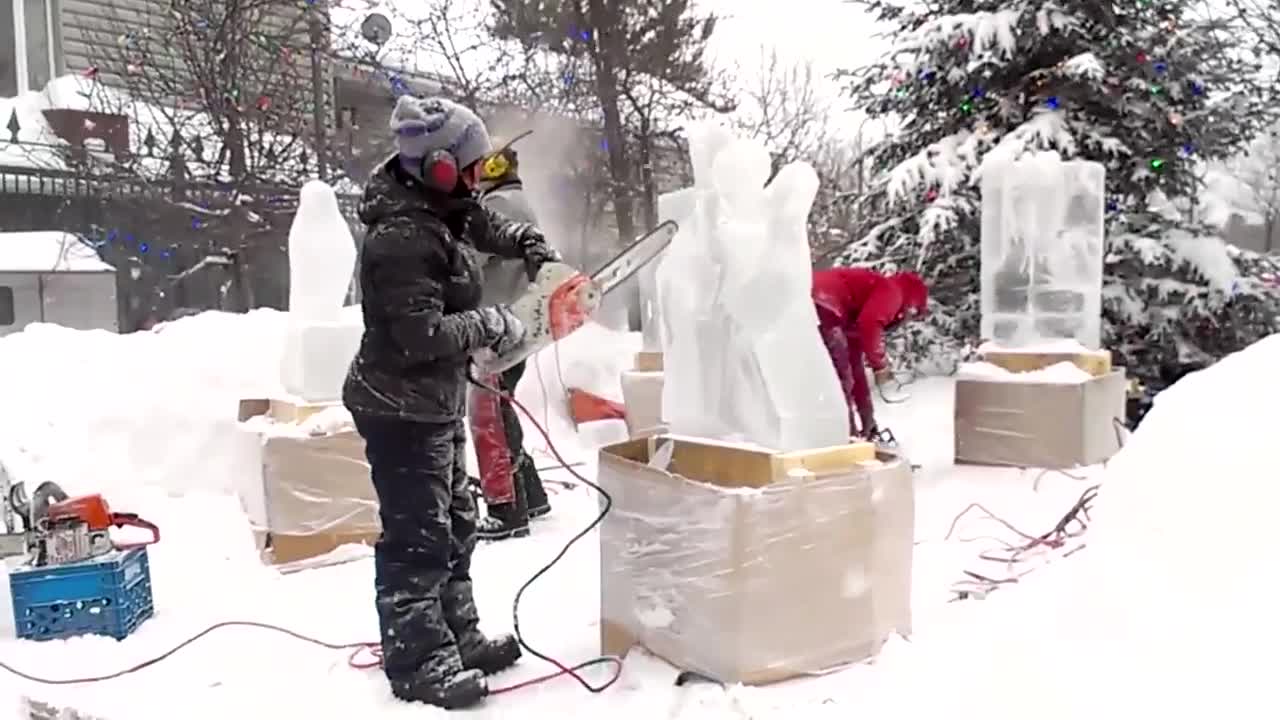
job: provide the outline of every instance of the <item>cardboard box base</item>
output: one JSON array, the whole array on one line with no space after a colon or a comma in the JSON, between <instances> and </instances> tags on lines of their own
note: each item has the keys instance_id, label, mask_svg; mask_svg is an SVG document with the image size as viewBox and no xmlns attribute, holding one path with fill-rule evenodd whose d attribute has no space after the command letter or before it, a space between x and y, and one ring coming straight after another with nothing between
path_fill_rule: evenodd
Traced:
<instances>
[{"instance_id":1,"label":"cardboard box base","mask_svg":"<svg viewBox=\"0 0 1280 720\"><path fill-rule=\"evenodd\" d=\"M344 545L357 544L372 546L378 539L380 533L322 533L310 535L295 535L272 533L266 531L254 530L255 542L264 562L273 565L282 565L312 559L329 553Z\"/></svg>"},{"instance_id":2,"label":"cardboard box base","mask_svg":"<svg viewBox=\"0 0 1280 720\"><path fill-rule=\"evenodd\" d=\"M630 441L601 449L599 482L615 497L615 511L601 524L601 646L603 654L622 657L638 646L678 668L728 683L763 685L844 666L872 658L891 634L909 634L914 505L911 473L902 460L865 444L783 454L693 439L658 437ZM668 619L660 624L645 619L642 608L659 597ZM722 521L689 524L687 517L703 512Z\"/></svg>"},{"instance_id":3,"label":"cardboard box base","mask_svg":"<svg viewBox=\"0 0 1280 720\"><path fill-rule=\"evenodd\" d=\"M1117 425L1125 420L1127 382L1122 368L1083 383L1061 384L975 379L960 379L956 381L954 416L955 463L960 464L1066 469L1097 464L1111 457L1121 446Z\"/></svg>"}]
</instances>

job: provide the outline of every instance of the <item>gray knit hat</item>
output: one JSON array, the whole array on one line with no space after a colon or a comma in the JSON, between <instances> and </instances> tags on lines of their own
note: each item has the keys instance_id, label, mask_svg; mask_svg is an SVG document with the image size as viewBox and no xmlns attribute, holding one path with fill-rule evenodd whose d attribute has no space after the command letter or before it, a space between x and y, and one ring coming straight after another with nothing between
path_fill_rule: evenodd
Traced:
<instances>
[{"instance_id":1,"label":"gray knit hat","mask_svg":"<svg viewBox=\"0 0 1280 720\"><path fill-rule=\"evenodd\" d=\"M454 156L460 168L464 168L488 155L492 149L491 140L483 122L473 111L448 99L437 97L419 98L403 94L398 100L390 118L390 128L395 135L399 154L403 157L415 159L422 158L434 150L446 150Z\"/></svg>"}]
</instances>

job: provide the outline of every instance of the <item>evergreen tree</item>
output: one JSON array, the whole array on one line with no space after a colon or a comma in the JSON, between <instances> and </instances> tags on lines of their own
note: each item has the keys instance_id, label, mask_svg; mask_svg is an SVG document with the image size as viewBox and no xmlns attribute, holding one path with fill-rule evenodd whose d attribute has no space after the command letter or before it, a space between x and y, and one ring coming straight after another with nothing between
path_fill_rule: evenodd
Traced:
<instances>
[{"instance_id":1,"label":"evergreen tree","mask_svg":"<svg viewBox=\"0 0 1280 720\"><path fill-rule=\"evenodd\" d=\"M1229 250L1201 224L1195 208L1205 162L1236 155L1268 120L1270 108L1254 80L1259 70L1233 43L1224 22L1194 16L1187 1L1114 3L1085 0L998 3L984 0L944 0L908 10L884 0L856 0L893 29L894 47L878 63L849 75L853 97L870 116L891 118L898 128L871 153L878 175L867 201L877 221L872 231L842 254L841 263L869 262L923 271L937 301L930 323L915 329L908 341L916 353L951 349L978 336L980 177L984 159L1012 160L1039 150L1055 150L1065 159L1093 160L1106 166L1106 250L1103 301L1104 343L1139 379L1154 379L1163 363L1218 358L1278 329L1275 292L1249 273L1251 254Z\"/></svg>"}]
</instances>

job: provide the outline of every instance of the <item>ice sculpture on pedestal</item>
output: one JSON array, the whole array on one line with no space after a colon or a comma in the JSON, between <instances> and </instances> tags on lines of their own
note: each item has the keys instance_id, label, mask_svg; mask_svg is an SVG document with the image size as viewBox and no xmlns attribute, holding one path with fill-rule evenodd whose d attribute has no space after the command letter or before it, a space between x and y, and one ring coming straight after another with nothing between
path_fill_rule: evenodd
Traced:
<instances>
[{"instance_id":1,"label":"ice sculpture on pedestal","mask_svg":"<svg viewBox=\"0 0 1280 720\"><path fill-rule=\"evenodd\" d=\"M1093 350L1100 346L1102 284L1104 249L1105 168L1100 163L1081 161L1062 162L1056 153L1047 152L1004 165L985 163L982 171L981 286L982 336L1001 347L1022 348L1073 340Z\"/></svg>"},{"instance_id":2,"label":"ice sculpture on pedestal","mask_svg":"<svg viewBox=\"0 0 1280 720\"><path fill-rule=\"evenodd\" d=\"M342 385L350 362L358 348L363 330L362 321L358 313L344 313L343 308L352 278L356 259L355 243L348 226L339 209L337 198L332 188L321 180L307 182L301 190L298 209L289 232L290 285L288 321L282 360L282 385L288 393L306 402L332 402L340 399Z\"/></svg>"},{"instance_id":3,"label":"ice sculpture on pedestal","mask_svg":"<svg viewBox=\"0 0 1280 720\"><path fill-rule=\"evenodd\" d=\"M644 266L638 273L641 307L642 351L659 354L662 350L661 309L658 296L657 272L665 253L659 259ZM658 196L657 206L659 222L674 221L682 227L693 214L695 205L694 188L686 188Z\"/></svg>"},{"instance_id":4,"label":"ice sculpture on pedestal","mask_svg":"<svg viewBox=\"0 0 1280 720\"><path fill-rule=\"evenodd\" d=\"M672 434L752 442L782 452L846 444L850 437L848 416L839 381L818 332L818 321L811 299L811 264L806 222L819 183L815 171L805 162L785 166L766 188L772 162L759 142L736 139L720 125L702 125L688 133L695 183L692 189L665 196L662 217L676 220L682 227L657 268L656 284L665 370L663 413Z\"/></svg>"}]
</instances>

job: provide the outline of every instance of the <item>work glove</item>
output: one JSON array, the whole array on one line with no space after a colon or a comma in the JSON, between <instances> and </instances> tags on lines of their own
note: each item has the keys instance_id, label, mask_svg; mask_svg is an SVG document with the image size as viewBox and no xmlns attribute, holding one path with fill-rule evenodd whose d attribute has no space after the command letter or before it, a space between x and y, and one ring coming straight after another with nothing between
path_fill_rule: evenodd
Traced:
<instances>
[{"instance_id":1,"label":"work glove","mask_svg":"<svg viewBox=\"0 0 1280 720\"><path fill-rule=\"evenodd\" d=\"M536 281L539 270L546 262L560 262L563 258L547 242L542 233L535 228L530 227L526 232L523 244L524 250L523 260L527 275L530 282Z\"/></svg>"},{"instance_id":2,"label":"work glove","mask_svg":"<svg viewBox=\"0 0 1280 720\"><path fill-rule=\"evenodd\" d=\"M486 334L487 346L500 356L513 350L520 345L526 334L526 329L522 321L505 305L497 305L478 309Z\"/></svg>"}]
</instances>

